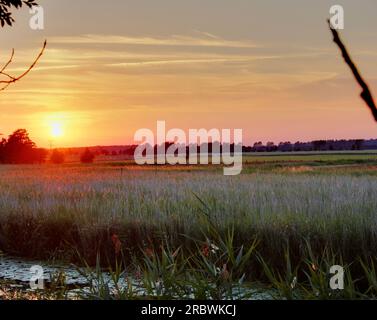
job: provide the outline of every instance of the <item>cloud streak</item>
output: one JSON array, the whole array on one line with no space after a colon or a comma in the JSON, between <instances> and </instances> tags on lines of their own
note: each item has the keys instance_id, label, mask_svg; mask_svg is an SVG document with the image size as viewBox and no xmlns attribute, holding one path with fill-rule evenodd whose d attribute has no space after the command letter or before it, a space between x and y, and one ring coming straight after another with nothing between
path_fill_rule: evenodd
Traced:
<instances>
[{"instance_id":1,"label":"cloud streak","mask_svg":"<svg viewBox=\"0 0 377 320\"><path fill-rule=\"evenodd\" d=\"M174 36L164 38L160 37L135 37L112 35L86 34L88 35L82 35L70 37L55 37L51 39L51 43L60 44L94 44L98 45L102 44L111 45L127 45L150 46L167 46L200 47L209 47L232 48L257 48L261 46L249 41L245 41L227 40L219 38L213 35L206 34L208 37L196 37L180 35L172 35Z\"/></svg>"}]
</instances>

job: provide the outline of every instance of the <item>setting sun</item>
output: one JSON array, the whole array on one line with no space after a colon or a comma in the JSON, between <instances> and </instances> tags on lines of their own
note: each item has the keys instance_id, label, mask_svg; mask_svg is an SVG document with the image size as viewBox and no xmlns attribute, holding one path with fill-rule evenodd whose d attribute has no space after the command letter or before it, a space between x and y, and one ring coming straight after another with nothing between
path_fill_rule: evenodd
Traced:
<instances>
[{"instance_id":1,"label":"setting sun","mask_svg":"<svg viewBox=\"0 0 377 320\"><path fill-rule=\"evenodd\" d=\"M58 138L63 136L64 134L64 132L62 123L57 122L53 122L52 124L51 122L51 129L50 133L53 138Z\"/></svg>"}]
</instances>

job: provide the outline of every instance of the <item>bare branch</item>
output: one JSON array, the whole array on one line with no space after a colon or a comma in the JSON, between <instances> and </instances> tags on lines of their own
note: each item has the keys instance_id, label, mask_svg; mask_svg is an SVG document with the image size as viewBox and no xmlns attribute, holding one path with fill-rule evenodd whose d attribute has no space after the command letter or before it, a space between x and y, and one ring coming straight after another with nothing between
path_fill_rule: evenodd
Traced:
<instances>
[{"instance_id":1,"label":"bare branch","mask_svg":"<svg viewBox=\"0 0 377 320\"><path fill-rule=\"evenodd\" d=\"M352 60L336 29L332 27L330 20L328 20L329 26L334 38L334 41L338 46L346 63L350 68L356 80L363 90L360 95L367 105L371 111L374 117L375 121L377 121L377 108L370 90L367 84L362 77L356 66Z\"/></svg>"},{"instance_id":2,"label":"bare branch","mask_svg":"<svg viewBox=\"0 0 377 320\"><path fill-rule=\"evenodd\" d=\"M18 76L13 76L6 72L6 69L10 66L13 61L13 59L15 52L13 48L12 53L10 58L4 66L0 69L0 74L8 79L3 80L0 80L0 85L1 83L2 87L0 87L0 91L4 91L8 86L20 80L26 76L36 65L44 53L45 50L47 45L47 41L45 41L43 46L38 56L37 57L27 70L20 75Z\"/></svg>"},{"instance_id":3,"label":"bare branch","mask_svg":"<svg viewBox=\"0 0 377 320\"><path fill-rule=\"evenodd\" d=\"M11 63L13 59L15 51L16 50L12 49L12 53L10 59L8 61L3 67L0 71L0 74L2 74L5 70Z\"/></svg>"}]
</instances>

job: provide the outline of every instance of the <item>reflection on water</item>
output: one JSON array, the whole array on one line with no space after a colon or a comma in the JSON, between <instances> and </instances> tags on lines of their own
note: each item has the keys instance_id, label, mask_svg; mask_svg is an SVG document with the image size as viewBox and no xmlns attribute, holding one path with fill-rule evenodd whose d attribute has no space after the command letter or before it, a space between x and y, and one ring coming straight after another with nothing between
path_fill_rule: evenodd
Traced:
<instances>
[{"instance_id":1,"label":"reflection on water","mask_svg":"<svg viewBox=\"0 0 377 320\"><path fill-rule=\"evenodd\" d=\"M147 295L145 288L141 280L138 281L125 274L119 278L116 284L110 274L105 272L100 272L100 274L86 270L84 274L80 273L77 268L64 265L53 265L45 262L28 260L3 256L0 259L0 280L4 280L19 284L20 289L30 290L30 282L36 274L30 268L37 266L43 271L43 281L46 286L52 283L59 275L63 275L64 283L67 288L67 298L75 298L79 297L84 298L99 298L99 288L105 286L109 293L113 292L116 297L116 290L122 289L127 290L132 286L132 291L140 298ZM261 300L272 299L272 292L270 291L246 287L242 288L238 287L232 294L234 299ZM162 287L154 289L157 296L159 291L164 291ZM189 294L186 298L195 298Z\"/></svg>"}]
</instances>

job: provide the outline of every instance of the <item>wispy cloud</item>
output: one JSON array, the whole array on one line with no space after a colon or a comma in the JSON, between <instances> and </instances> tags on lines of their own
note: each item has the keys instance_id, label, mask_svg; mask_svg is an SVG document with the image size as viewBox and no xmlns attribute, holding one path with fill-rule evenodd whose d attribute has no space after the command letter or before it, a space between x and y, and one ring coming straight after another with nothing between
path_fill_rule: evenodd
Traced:
<instances>
[{"instance_id":1,"label":"wispy cloud","mask_svg":"<svg viewBox=\"0 0 377 320\"><path fill-rule=\"evenodd\" d=\"M227 40L220 38L211 34L201 32L202 37L197 37L181 35L174 35L165 38L159 37L135 37L112 35L106 35L92 34L69 37L56 37L51 39L51 43L62 44L100 44L123 45L132 45L155 46L180 46L203 47L212 47L235 48L256 48L260 46L250 41Z\"/></svg>"},{"instance_id":2,"label":"wispy cloud","mask_svg":"<svg viewBox=\"0 0 377 320\"><path fill-rule=\"evenodd\" d=\"M198 34L203 36L204 35L205 37L218 40L222 38L211 33L198 30L195 30L194 28L194 32Z\"/></svg>"},{"instance_id":3,"label":"wispy cloud","mask_svg":"<svg viewBox=\"0 0 377 320\"><path fill-rule=\"evenodd\" d=\"M116 67L131 67L154 66L174 65L199 64L222 63L248 62L258 60L271 59L275 59L280 57L278 56L255 56L257 57L243 58L232 57L226 58L190 59L163 60L138 61L130 62L124 62L108 64L105 66Z\"/></svg>"}]
</instances>

